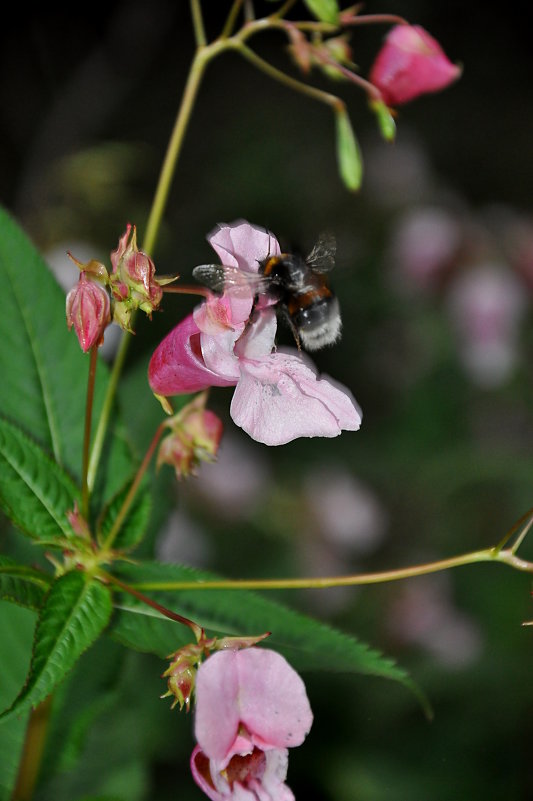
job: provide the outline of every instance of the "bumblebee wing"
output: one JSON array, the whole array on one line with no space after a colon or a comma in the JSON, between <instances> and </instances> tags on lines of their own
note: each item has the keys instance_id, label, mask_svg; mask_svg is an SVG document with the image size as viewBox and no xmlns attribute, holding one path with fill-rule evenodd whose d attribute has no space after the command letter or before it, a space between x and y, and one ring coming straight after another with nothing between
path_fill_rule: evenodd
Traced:
<instances>
[{"instance_id":1,"label":"bumblebee wing","mask_svg":"<svg viewBox=\"0 0 533 801\"><path fill-rule=\"evenodd\" d=\"M251 291L255 293L262 293L267 291L270 283L268 278L259 273L249 272L225 265L217 264L202 264L193 268L192 274L195 280L207 287L216 294L221 294L225 291L239 292L240 291Z\"/></svg>"},{"instance_id":2,"label":"bumblebee wing","mask_svg":"<svg viewBox=\"0 0 533 801\"><path fill-rule=\"evenodd\" d=\"M322 273L332 270L335 265L336 245L335 236L331 233L328 232L321 234L315 245L306 258L306 262L310 268L316 272Z\"/></svg>"},{"instance_id":3,"label":"bumblebee wing","mask_svg":"<svg viewBox=\"0 0 533 801\"><path fill-rule=\"evenodd\" d=\"M195 267L192 272L193 278L200 283L210 289L217 294L222 294L226 284L226 272L223 266L219 264L203 264Z\"/></svg>"}]
</instances>

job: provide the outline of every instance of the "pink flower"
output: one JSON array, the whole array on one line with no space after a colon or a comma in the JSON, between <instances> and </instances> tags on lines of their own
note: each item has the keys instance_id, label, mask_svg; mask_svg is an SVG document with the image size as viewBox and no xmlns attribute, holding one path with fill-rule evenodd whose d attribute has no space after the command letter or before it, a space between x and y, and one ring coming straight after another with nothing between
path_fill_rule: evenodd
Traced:
<instances>
[{"instance_id":1,"label":"pink flower","mask_svg":"<svg viewBox=\"0 0 533 801\"><path fill-rule=\"evenodd\" d=\"M103 341L104 330L110 322L110 300L106 289L90 278L88 272L82 271L75 287L71 289L66 298L66 318L69 331L73 325L81 347L84 352L88 351L95 345L100 345Z\"/></svg>"},{"instance_id":2,"label":"pink flower","mask_svg":"<svg viewBox=\"0 0 533 801\"><path fill-rule=\"evenodd\" d=\"M369 79L380 91L386 104L392 106L403 104L421 95L442 90L459 78L461 71L460 67L451 63L436 40L420 26L398 25L391 29L371 69Z\"/></svg>"},{"instance_id":3,"label":"pink flower","mask_svg":"<svg viewBox=\"0 0 533 801\"><path fill-rule=\"evenodd\" d=\"M337 436L343 430L358 430L362 415L349 390L327 378L318 378L311 362L300 355L275 351L276 316L266 297L255 305L253 284L245 278L258 272L260 262L269 254L279 254L279 245L272 235L243 221L232 225L220 226L209 236L209 241L226 266L233 268L235 279L221 297L212 297L168 334L153 354L149 368L149 382L154 393L164 396L202 390L210 386L236 386L230 410L233 421L257 441L270 445L283 444L302 436Z\"/></svg>"},{"instance_id":4,"label":"pink flower","mask_svg":"<svg viewBox=\"0 0 533 801\"><path fill-rule=\"evenodd\" d=\"M310 729L313 718L303 681L282 656L271 650L253 647L240 650L220 651L209 657L200 667L196 679L195 733L198 744L191 755L191 768L194 780L212 801L231 799L238 801L293 801L294 795L285 783L288 761L288 747L300 746Z\"/></svg>"}]
</instances>

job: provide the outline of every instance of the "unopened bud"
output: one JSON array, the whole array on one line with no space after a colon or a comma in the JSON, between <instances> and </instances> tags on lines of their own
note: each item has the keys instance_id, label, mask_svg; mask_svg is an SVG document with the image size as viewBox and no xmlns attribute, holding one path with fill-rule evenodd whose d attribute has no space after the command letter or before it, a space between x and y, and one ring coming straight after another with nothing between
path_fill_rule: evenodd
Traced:
<instances>
[{"instance_id":1,"label":"unopened bud","mask_svg":"<svg viewBox=\"0 0 533 801\"><path fill-rule=\"evenodd\" d=\"M113 271L110 277L110 284L115 302L113 320L126 330L130 330L130 318L133 310L140 309L150 316L154 310L158 308L163 294L162 286L174 280L173 278L159 280L155 278L155 266L151 258L137 247L136 234L136 227L128 224L125 232L119 240L117 249L111 253L111 260Z\"/></svg>"},{"instance_id":2,"label":"unopened bud","mask_svg":"<svg viewBox=\"0 0 533 801\"><path fill-rule=\"evenodd\" d=\"M66 317L69 331L73 325L81 347L84 352L89 351L93 346L102 344L105 329L110 322L110 300L106 289L90 277L84 270L80 275L77 285L71 289L66 298Z\"/></svg>"},{"instance_id":3,"label":"unopened bud","mask_svg":"<svg viewBox=\"0 0 533 801\"><path fill-rule=\"evenodd\" d=\"M200 461L213 461L216 456L223 431L223 424L216 414L209 410L205 409L206 394L202 393L189 403L176 415L168 420L166 424L172 431L162 442L158 453L157 466L165 463L174 467L178 479L196 474Z\"/></svg>"}]
</instances>

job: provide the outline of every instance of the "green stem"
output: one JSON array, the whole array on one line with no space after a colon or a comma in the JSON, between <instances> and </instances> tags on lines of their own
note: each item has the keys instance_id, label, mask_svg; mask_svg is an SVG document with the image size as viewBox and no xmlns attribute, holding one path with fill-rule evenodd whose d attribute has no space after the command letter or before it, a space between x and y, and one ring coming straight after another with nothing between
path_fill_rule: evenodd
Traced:
<instances>
[{"instance_id":1,"label":"green stem","mask_svg":"<svg viewBox=\"0 0 533 801\"><path fill-rule=\"evenodd\" d=\"M231 8L224 26L220 36L221 39L224 39L231 35L235 24L235 22L243 3L243 0L235 0Z\"/></svg>"},{"instance_id":2,"label":"green stem","mask_svg":"<svg viewBox=\"0 0 533 801\"><path fill-rule=\"evenodd\" d=\"M90 443L94 392L98 350L98 346L94 345L91 349L90 354L89 370L86 399L85 422L84 437L82 457L82 497L81 514L83 518L88 519L90 493L88 479L88 475Z\"/></svg>"},{"instance_id":3,"label":"green stem","mask_svg":"<svg viewBox=\"0 0 533 801\"><path fill-rule=\"evenodd\" d=\"M147 228L142 250L148 253L152 252L156 241L175 169L187 127L205 67L210 59L223 49L215 44L198 50L193 61L160 174L147 224ZM131 334L124 332L112 369L90 457L88 472L88 484L90 492L94 486L118 383L125 361L131 338ZM131 323L133 326L134 315Z\"/></svg>"},{"instance_id":4,"label":"green stem","mask_svg":"<svg viewBox=\"0 0 533 801\"><path fill-rule=\"evenodd\" d=\"M533 563L520 559L511 550L499 551L493 548L489 548L446 559L394 570L335 577L317 577L278 579L261 579L160 582L141 582L134 585L136 589L153 591L227 589L268 590L281 589L310 589L377 584L425 575L461 566L483 562L500 562L521 571L533 573Z\"/></svg>"},{"instance_id":5,"label":"green stem","mask_svg":"<svg viewBox=\"0 0 533 801\"><path fill-rule=\"evenodd\" d=\"M122 524L132 504L141 481L147 469L157 445L166 425L166 421L163 421L158 427L134 479L119 511L112 527L107 537L102 546L103 551L110 550L120 530Z\"/></svg>"},{"instance_id":6,"label":"green stem","mask_svg":"<svg viewBox=\"0 0 533 801\"><path fill-rule=\"evenodd\" d=\"M228 41L228 44L252 64L267 75L288 87L315 100L322 102L336 110L346 107L344 103L339 97L293 78L270 64L257 55L254 51L249 48L239 39L234 38Z\"/></svg>"},{"instance_id":7,"label":"green stem","mask_svg":"<svg viewBox=\"0 0 533 801\"><path fill-rule=\"evenodd\" d=\"M143 250L150 254L152 253L159 229L184 137L191 115L192 110L207 63L220 48L212 45L205 47L199 47L192 62L189 74L178 113L165 156L150 213L143 245Z\"/></svg>"},{"instance_id":8,"label":"green stem","mask_svg":"<svg viewBox=\"0 0 533 801\"><path fill-rule=\"evenodd\" d=\"M201 637L204 631L200 626L189 619L182 616L172 611L146 596L133 587L123 582L111 574L105 571L99 571L100 578L114 585L124 592L131 595L157 611L164 616L191 629L198 641Z\"/></svg>"},{"instance_id":9,"label":"green stem","mask_svg":"<svg viewBox=\"0 0 533 801\"><path fill-rule=\"evenodd\" d=\"M196 43L198 48L205 46L207 41L206 39L202 13L200 4L200 0L190 0L191 12Z\"/></svg>"},{"instance_id":10,"label":"green stem","mask_svg":"<svg viewBox=\"0 0 533 801\"><path fill-rule=\"evenodd\" d=\"M108 385L96 431L88 465L87 484L90 493L93 490L96 478L99 463L103 447L108 424L111 413L118 384L127 353L131 334L124 332L121 340L109 379Z\"/></svg>"},{"instance_id":11,"label":"green stem","mask_svg":"<svg viewBox=\"0 0 533 801\"><path fill-rule=\"evenodd\" d=\"M33 796L42 760L52 704L52 696L50 695L31 712L28 721L25 739L16 782L10 801L30 801Z\"/></svg>"}]
</instances>

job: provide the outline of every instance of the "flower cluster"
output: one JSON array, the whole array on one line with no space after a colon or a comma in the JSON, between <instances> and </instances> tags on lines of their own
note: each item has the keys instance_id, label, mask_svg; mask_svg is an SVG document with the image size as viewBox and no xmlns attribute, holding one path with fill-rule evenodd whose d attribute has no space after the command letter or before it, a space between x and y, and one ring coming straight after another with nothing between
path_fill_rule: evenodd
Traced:
<instances>
[{"instance_id":1,"label":"flower cluster","mask_svg":"<svg viewBox=\"0 0 533 801\"><path fill-rule=\"evenodd\" d=\"M148 255L138 249L136 239L136 227L128 224L125 232L119 240L117 249L110 254L112 270L110 274L104 265L94 259L83 264L69 253L68 255L81 271L77 285L68 292L66 303L66 316L69 330L74 327L81 347L84 352L102 344L106 327L113 321L123 329L131 332L130 322L132 313L138 308L150 316L159 305L162 298L162 286L175 278L156 279L154 263Z\"/></svg>"},{"instance_id":2,"label":"flower cluster","mask_svg":"<svg viewBox=\"0 0 533 801\"><path fill-rule=\"evenodd\" d=\"M343 430L358 430L362 414L349 390L324 377L318 377L311 363L301 353L280 351L275 348L277 318L268 296L261 296L257 303L252 277L257 277L260 263L269 255L280 254L279 244L271 233L240 220L229 225L219 225L207 238L225 267L232 268L234 279L221 296L212 295L171 331L154 352L149 367L149 383L157 396L168 396L203 390L211 386L236 387L229 410L233 421L254 439L268 445L281 445L298 437L337 436Z\"/></svg>"},{"instance_id":3,"label":"flower cluster","mask_svg":"<svg viewBox=\"0 0 533 801\"><path fill-rule=\"evenodd\" d=\"M191 769L195 781L212 801L236 800L243 801L294 801L294 796L285 782L288 764L288 748L300 745L310 730L313 718L303 681L282 656L272 650L253 647L240 650L227 650L212 654L199 668L196 679L195 734L198 743L191 756Z\"/></svg>"}]
</instances>

